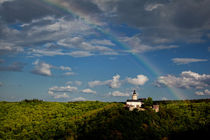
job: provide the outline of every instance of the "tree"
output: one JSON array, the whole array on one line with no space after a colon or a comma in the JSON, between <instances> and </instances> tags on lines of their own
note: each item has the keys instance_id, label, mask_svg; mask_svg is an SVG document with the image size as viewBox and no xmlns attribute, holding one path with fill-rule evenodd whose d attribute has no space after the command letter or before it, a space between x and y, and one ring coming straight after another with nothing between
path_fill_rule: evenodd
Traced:
<instances>
[{"instance_id":1,"label":"tree","mask_svg":"<svg viewBox=\"0 0 210 140\"><path fill-rule=\"evenodd\" d=\"M148 97L144 102L144 106L152 106L153 105L153 101L151 97Z\"/></svg>"}]
</instances>

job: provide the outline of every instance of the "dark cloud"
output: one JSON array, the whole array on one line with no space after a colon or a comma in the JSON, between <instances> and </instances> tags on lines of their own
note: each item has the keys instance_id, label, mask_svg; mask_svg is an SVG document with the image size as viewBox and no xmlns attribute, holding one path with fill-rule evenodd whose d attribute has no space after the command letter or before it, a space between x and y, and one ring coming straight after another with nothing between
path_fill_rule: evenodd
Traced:
<instances>
[{"instance_id":1,"label":"dark cloud","mask_svg":"<svg viewBox=\"0 0 210 140\"><path fill-rule=\"evenodd\" d=\"M94 29L96 27L91 25L98 25L106 29L107 26L103 26L111 23L122 24L126 24L135 28L139 29L140 33L134 36L145 46L150 46L149 50L162 49L167 47L152 48L155 46L167 46L174 45L176 41L193 42L202 42L206 40L202 38L209 29L210 31L210 8L206 7L210 4L210 0L178 0L174 1L168 0L88 0L49 0L60 6L60 8L51 4L38 0L15 0L17 1L4 2L0 7L0 15L1 19L0 24L0 54L6 54L9 52L23 52L27 51L25 46L34 48L44 43L58 42L59 40L83 34L87 37ZM143 45L137 47L139 51ZM14 23L18 23L18 25L14 25Z\"/></svg>"},{"instance_id":2,"label":"dark cloud","mask_svg":"<svg viewBox=\"0 0 210 140\"><path fill-rule=\"evenodd\" d=\"M3 3L0 7L0 16L4 21L8 23L23 22L29 22L33 19L36 19L50 15L58 16L59 17L63 16L68 13L63 10L56 8L55 7L40 0L15 0L15 1Z\"/></svg>"},{"instance_id":3,"label":"dark cloud","mask_svg":"<svg viewBox=\"0 0 210 140\"><path fill-rule=\"evenodd\" d=\"M206 30L210 30L210 8L207 7L210 5L210 0L199 0L201 1L193 0L178 0L174 1L162 0L140 0L142 1L136 0L123 0L117 1L113 0L112 2L100 2L96 1L96 5L97 4L104 9L104 12L108 11L111 7L115 9L114 16L110 19L118 23L124 23L134 27L138 28L142 31L141 38L144 42L156 43L173 42L179 40L179 41L196 42L201 42L203 41L202 37L205 33ZM157 39L157 41L153 41Z\"/></svg>"},{"instance_id":4,"label":"dark cloud","mask_svg":"<svg viewBox=\"0 0 210 140\"><path fill-rule=\"evenodd\" d=\"M6 66L0 66L0 71L14 71L21 72L26 64L21 62L15 62L10 65Z\"/></svg>"}]
</instances>

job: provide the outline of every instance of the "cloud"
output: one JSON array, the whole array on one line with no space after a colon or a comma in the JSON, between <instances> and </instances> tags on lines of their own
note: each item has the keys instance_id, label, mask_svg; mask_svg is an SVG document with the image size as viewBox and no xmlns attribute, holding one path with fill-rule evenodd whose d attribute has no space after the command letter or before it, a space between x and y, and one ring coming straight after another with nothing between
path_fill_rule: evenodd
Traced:
<instances>
[{"instance_id":1,"label":"cloud","mask_svg":"<svg viewBox=\"0 0 210 140\"><path fill-rule=\"evenodd\" d=\"M77 91L77 87L72 86L68 85L66 86L60 86L60 87L58 86L54 86L48 89L48 94L54 97L55 98L68 98L70 97L66 94L68 93L72 93L73 91Z\"/></svg>"},{"instance_id":2,"label":"cloud","mask_svg":"<svg viewBox=\"0 0 210 140\"><path fill-rule=\"evenodd\" d=\"M53 16L46 16L38 19L34 19L28 23L18 24L14 29L9 27L4 23L0 21L0 35L2 39L0 42L0 54L15 53L25 53L31 56L55 56L59 55L61 56L66 55L74 57L85 57L94 55L95 53L89 51L98 51L109 50L109 47L99 46L90 46L87 50L85 46L80 47L81 43L89 42L85 40L79 44L75 44L77 36L82 39L94 33L94 29L87 24L82 20L77 19L73 19L65 17L57 18ZM67 39L72 38L72 44L69 43ZM70 49L69 45L74 49ZM20 28L17 31L16 28ZM63 44L62 42L63 39Z\"/></svg>"},{"instance_id":3,"label":"cloud","mask_svg":"<svg viewBox=\"0 0 210 140\"><path fill-rule=\"evenodd\" d=\"M161 100L165 101L169 99L165 97L163 97L162 96Z\"/></svg>"},{"instance_id":4,"label":"cloud","mask_svg":"<svg viewBox=\"0 0 210 140\"><path fill-rule=\"evenodd\" d=\"M44 16L47 16L52 15L58 17L60 17L67 14L66 12L62 10L58 10L58 9L41 1L27 0L1 0L0 3L0 4L3 3L1 6L0 9L0 15L4 21L5 21L11 24L17 22L17 21L26 23L31 21L31 20L40 18ZM11 1L7 3L6 4L6 1ZM37 12L38 11L40 12Z\"/></svg>"},{"instance_id":5,"label":"cloud","mask_svg":"<svg viewBox=\"0 0 210 140\"><path fill-rule=\"evenodd\" d=\"M52 76L51 68L53 68L53 66L44 62L39 62L41 61L37 60L33 63L34 67L34 68L31 72L35 74L46 76Z\"/></svg>"},{"instance_id":6,"label":"cloud","mask_svg":"<svg viewBox=\"0 0 210 140\"><path fill-rule=\"evenodd\" d=\"M210 95L210 90L206 89L203 91L196 91L195 94L198 95Z\"/></svg>"},{"instance_id":7,"label":"cloud","mask_svg":"<svg viewBox=\"0 0 210 140\"><path fill-rule=\"evenodd\" d=\"M97 80L89 82L88 83L90 87L100 86L105 85L109 86L111 88L119 88L121 84L121 83L120 79L119 81L120 75L116 74L118 75L113 76L112 79L112 80L101 81Z\"/></svg>"},{"instance_id":8,"label":"cloud","mask_svg":"<svg viewBox=\"0 0 210 140\"><path fill-rule=\"evenodd\" d=\"M114 92L110 92L108 95L119 97L128 97L130 95L127 93L123 93L119 91L112 91Z\"/></svg>"},{"instance_id":9,"label":"cloud","mask_svg":"<svg viewBox=\"0 0 210 140\"><path fill-rule=\"evenodd\" d=\"M82 85L82 81L69 81L64 84L68 85L72 85L72 84L77 86L81 86Z\"/></svg>"},{"instance_id":10,"label":"cloud","mask_svg":"<svg viewBox=\"0 0 210 140\"><path fill-rule=\"evenodd\" d=\"M86 51L74 51L68 54L73 57L86 57L94 55L90 52Z\"/></svg>"},{"instance_id":11,"label":"cloud","mask_svg":"<svg viewBox=\"0 0 210 140\"><path fill-rule=\"evenodd\" d=\"M205 40L201 37L206 34L205 30L209 30L210 17L208 13L210 12L207 5L210 4L209 0L197 1L195 0L191 1L187 0L175 1L170 1L156 0L157 1L140 0L142 1L136 0L129 1L125 0L112 0L102 1L94 0L93 3L97 5L100 10L103 11L104 19L113 21L114 22L127 24L129 26L137 28L142 32L141 37L143 43L156 44L155 40L158 38L166 39L168 43L172 43L177 41L190 42L190 43L195 42L201 42Z\"/></svg>"},{"instance_id":12,"label":"cloud","mask_svg":"<svg viewBox=\"0 0 210 140\"><path fill-rule=\"evenodd\" d=\"M11 2L15 0L0 0L0 5L6 2Z\"/></svg>"},{"instance_id":13,"label":"cloud","mask_svg":"<svg viewBox=\"0 0 210 140\"><path fill-rule=\"evenodd\" d=\"M117 52L116 52L112 49L106 46L112 46L116 45L114 44L109 40L101 40L97 39L89 40L85 39L80 36L81 37L75 36L77 37L73 37L62 39L58 41L58 45L68 48L75 49L77 50L70 53L68 53L72 56L77 57L85 57L94 55L98 54L107 55L117 55Z\"/></svg>"},{"instance_id":14,"label":"cloud","mask_svg":"<svg viewBox=\"0 0 210 140\"><path fill-rule=\"evenodd\" d=\"M116 45L109 40L104 40L106 39L100 40L93 39L95 40L91 40L91 44L97 45L110 46L114 46Z\"/></svg>"},{"instance_id":15,"label":"cloud","mask_svg":"<svg viewBox=\"0 0 210 140\"><path fill-rule=\"evenodd\" d=\"M145 5L145 10L148 11L152 11L156 9L162 7L160 6L165 6L162 4L148 4L150 5Z\"/></svg>"},{"instance_id":16,"label":"cloud","mask_svg":"<svg viewBox=\"0 0 210 140\"><path fill-rule=\"evenodd\" d=\"M125 80L129 83L137 86L141 86L145 84L149 79L148 80L147 76L143 75L137 75L137 77L135 78L129 78L129 77Z\"/></svg>"},{"instance_id":17,"label":"cloud","mask_svg":"<svg viewBox=\"0 0 210 140\"><path fill-rule=\"evenodd\" d=\"M110 84L110 87L113 88L119 88L121 84L119 78L120 80L120 75L116 74L118 75L113 76L113 78Z\"/></svg>"},{"instance_id":18,"label":"cloud","mask_svg":"<svg viewBox=\"0 0 210 140\"><path fill-rule=\"evenodd\" d=\"M94 91L90 89L84 89L80 91L83 93L87 93L96 94L96 91Z\"/></svg>"},{"instance_id":19,"label":"cloud","mask_svg":"<svg viewBox=\"0 0 210 140\"><path fill-rule=\"evenodd\" d=\"M209 61L207 59L203 59L189 58L173 58L172 60L175 64L179 65L183 64L187 64L197 62L202 62Z\"/></svg>"},{"instance_id":20,"label":"cloud","mask_svg":"<svg viewBox=\"0 0 210 140\"><path fill-rule=\"evenodd\" d=\"M19 62L15 62L7 66L0 66L0 71L10 71L21 72L23 69L25 65L25 63Z\"/></svg>"},{"instance_id":21,"label":"cloud","mask_svg":"<svg viewBox=\"0 0 210 140\"><path fill-rule=\"evenodd\" d=\"M69 76L74 75L76 74L73 72L65 72L63 75Z\"/></svg>"},{"instance_id":22,"label":"cloud","mask_svg":"<svg viewBox=\"0 0 210 140\"><path fill-rule=\"evenodd\" d=\"M91 87L99 86L106 85L111 82L108 80L109 81L104 81L94 80L96 81L92 81L88 82L88 85Z\"/></svg>"},{"instance_id":23,"label":"cloud","mask_svg":"<svg viewBox=\"0 0 210 140\"><path fill-rule=\"evenodd\" d=\"M16 53L19 53L24 51L24 49L22 47L18 46L14 45L16 44L6 42L1 40L0 41L0 54Z\"/></svg>"},{"instance_id":24,"label":"cloud","mask_svg":"<svg viewBox=\"0 0 210 140\"><path fill-rule=\"evenodd\" d=\"M56 99L61 98L70 98L68 97L70 96L65 93L61 94L56 94L52 96Z\"/></svg>"},{"instance_id":25,"label":"cloud","mask_svg":"<svg viewBox=\"0 0 210 140\"><path fill-rule=\"evenodd\" d=\"M159 0L155 1L141 0L134 0L130 1L126 0L108 0L104 1L94 0L89 1L79 0L71 0L67 1L63 0L49 0L53 3L67 9L71 9L77 16L83 18L74 18L72 15L65 11L41 1L35 2L32 0L18 0L3 4L0 6L0 16L4 23L13 24L17 22L22 23L21 27L23 28L18 35L20 36L10 34L9 38L20 40L24 40L25 44L31 42L51 41L51 42L60 40L76 34L86 34L92 32L92 28L87 23L93 24L100 28L107 23L123 23L130 27L134 27L140 30L142 34L139 37L144 45L152 46L150 44L157 44L172 43L178 40L188 42L201 42L205 40L203 37L209 29L210 17L208 13L210 13L208 6L210 4L209 0L195 1L184 0L180 1L165 1ZM112 46L113 42L105 41L101 41L100 43L96 41L98 45ZM50 20L43 19L45 17L55 17Z\"/></svg>"},{"instance_id":26,"label":"cloud","mask_svg":"<svg viewBox=\"0 0 210 140\"><path fill-rule=\"evenodd\" d=\"M39 56L37 57L44 56L49 56L64 55L69 55L63 52L62 51L61 49L57 50L53 50L39 49L31 49L28 51L28 55Z\"/></svg>"},{"instance_id":27,"label":"cloud","mask_svg":"<svg viewBox=\"0 0 210 140\"><path fill-rule=\"evenodd\" d=\"M70 71L73 70L69 67L61 66L57 67L61 70L66 71Z\"/></svg>"},{"instance_id":28,"label":"cloud","mask_svg":"<svg viewBox=\"0 0 210 140\"><path fill-rule=\"evenodd\" d=\"M126 52L137 53L143 53L151 51L156 51L161 50L172 49L180 47L176 45L161 45L151 46L143 43L141 39L138 36L134 35L136 36L126 37L121 37L120 40L126 44L129 45L130 48L131 49Z\"/></svg>"},{"instance_id":29,"label":"cloud","mask_svg":"<svg viewBox=\"0 0 210 140\"><path fill-rule=\"evenodd\" d=\"M72 99L72 101L87 101L87 99L83 97L79 97Z\"/></svg>"},{"instance_id":30,"label":"cloud","mask_svg":"<svg viewBox=\"0 0 210 140\"><path fill-rule=\"evenodd\" d=\"M66 86L59 86L61 87L56 86L49 88L49 91L60 92L70 92L78 90L77 89L77 87L72 86L68 85Z\"/></svg>"},{"instance_id":31,"label":"cloud","mask_svg":"<svg viewBox=\"0 0 210 140\"><path fill-rule=\"evenodd\" d=\"M149 79L148 80L147 76L143 75L137 75L137 77L135 78L131 78L129 77L124 80L120 80L120 76L121 75L117 74L113 76L111 80L101 81L97 80L88 82L88 85L91 87L106 85L110 87L111 88L121 88L119 87L123 84L122 83L126 82L130 84L136 85L137 86L141 86L145 84Z\"/></svg>"},{"instance_id":32,"label":"cloud","mask_svg":"<svg viewBox=\"0 0 210 140\"><path fill-rule=\"evenodd\" d=\"M52 69L56 69L64 71L68 71L63 74L68 76L70 75L74 75L74 71L73 73L71 67L65 66L57 66L59 67L55 66L51 65L52 64L47 64L47 63L42 61L42 62L38 59L32 64L34 65L34 69L31 71L32 73L44 76L52 76L51 68Z\"/></svg>"},{"instance_id":33,"label":"cloud","mask_svg":"<svg viewBox=\"0 0 210 140\"><path fill-rule=\"evenodd\" d=\"M210 75L204 74L200 74L190 71L184 71L179 75L181 76L177 77L172 75L162 76L160 76L155 83L156 86L159 87L167 86L170 87L174 87L187 89L192 88L198 89L202 89L210 86Z\"/></svg>"}]
</instances>

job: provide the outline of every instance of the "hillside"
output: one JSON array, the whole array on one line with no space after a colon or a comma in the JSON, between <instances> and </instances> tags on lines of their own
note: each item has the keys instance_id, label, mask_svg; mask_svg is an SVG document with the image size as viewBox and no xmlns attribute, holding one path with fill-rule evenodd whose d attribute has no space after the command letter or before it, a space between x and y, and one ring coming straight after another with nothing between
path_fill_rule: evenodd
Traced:
<instances>
[{"instance_id":1,"label":"hillside","mask_svg":"<svg viewBox=\"0 0 210 140\"><path fill-rule=\"evenodd\" d=\"M210 102L201 101L199 102L182 101L178 102L160 102L160 112L156 113L149 109L142 112L135 110L131 112L123 108L123 103L107 103L95 101L77 102L62 103L54 102L46 102L35 100L26 100L21 102L0 102L0 139L66 139L70 140L77 139L120 139L126 140L132 138L133 140L170 139L181 139L179 138L194 139L208 137L210 128Z\"/></svg>"}]
</instances>

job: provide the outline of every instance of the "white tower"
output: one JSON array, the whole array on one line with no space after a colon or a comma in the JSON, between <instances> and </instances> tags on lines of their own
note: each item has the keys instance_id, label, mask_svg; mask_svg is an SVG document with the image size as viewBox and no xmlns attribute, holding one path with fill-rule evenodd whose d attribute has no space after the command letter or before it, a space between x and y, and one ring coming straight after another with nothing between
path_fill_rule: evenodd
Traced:
<instances>
[{"instance_id":1,"label":"white tower","mask_svg":"<svg viewBox=\"0 0 210 140\"><path fill-rule=\"evenodd\" d=\"M135 89L132 96L132 100L137 100L137 95L135 91Z\"/></svg>"}]
</instances>

